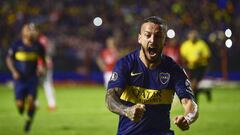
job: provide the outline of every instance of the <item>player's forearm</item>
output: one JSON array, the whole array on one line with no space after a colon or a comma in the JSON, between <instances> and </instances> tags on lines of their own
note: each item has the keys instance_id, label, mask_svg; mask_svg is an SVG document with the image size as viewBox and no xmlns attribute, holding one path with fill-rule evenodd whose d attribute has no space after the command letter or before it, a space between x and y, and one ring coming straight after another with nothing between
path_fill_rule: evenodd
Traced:
<instances>
[{"instance_id":1,"label":"player's forearm","mask_svg":"<svg viewBox=\"0 0 240 135\"><path fill-rule=\"evenodd\" d=\"M105 67L104 63L103 62L100 58L97 58L97 63L101 71L104 71Z\"/></svg>"},{"instance_id":2,"label":"player's forearm","mask_svg":"<svg viewBox=\"0 0 240 135\"><path fill-rule=\"evenodd\" d=\"M120 96L122 92L122 89L118 88L112 88L114 89L109 89L107 92L105 101L106 101L107 106L110 111L117 114L125 116L126 112L125 114L125 111L127 107L128 106L123 105L120 100Z\"/></svg>"},{"instance_id":3,"label":"player's forearm","mask_svg":"<svg viewBox=\"0 0 240 135\"><path fill-rule=\"evenodd\" d=\"M11 57L7 56L6 61L7 66L11 73L17 72L17 71L13 64L13 59L12 61Z\"/></svg>"},{"instance_id":4,"label":"player's forearm","mask_svg":"<svg viewBox=\"0 0 240 135\"><path fill-rule=\"evenodd\" d=\"M181 102L182 100L182 104L184 108L185 112L184 116L186 120L187 119L189 121L189 125L190 124L197 120L199 114L198 111L198 107L196 103L191 99L182 99Z\"/></svg>"}]
</instances>

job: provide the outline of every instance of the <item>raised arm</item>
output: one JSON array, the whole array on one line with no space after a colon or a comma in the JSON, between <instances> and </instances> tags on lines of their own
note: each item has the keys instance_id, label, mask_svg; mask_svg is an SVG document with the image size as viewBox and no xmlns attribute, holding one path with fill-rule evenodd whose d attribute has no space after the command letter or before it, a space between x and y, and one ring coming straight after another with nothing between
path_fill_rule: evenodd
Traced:
<instances>
[{"instance_id":1,"label":"raised arm","mask_svg":"<svg viewBox=\"0 0 240 135\"><path fill-rule=\"evenodd\" d=\"M103 71L104 71L105 67L103 60L99 57L101 56L97 57L96 61L98 66L99 66L100 70Z\"/></svg>"},{"instance_id":2,"label":"raised arm","mask_svg":"<svg viewBox=\"0 0 240 135\"><path fill-rule=\"evenodd\" d=\"M136 122L140 121L143 116L143 115L145 111L145 105L141 104L137 104L130 107L126 106L121 102L120 97L123 92L124 91L120 88L113 88L108 90L107 91L107 92L105 100L108 108L111 112L127 117L133 121Z\"/></svg>"},{"instance_id":3,"label":"raised arm","mask_svg":"<svg viewBox=\"0 0 240 135\"><path fill-rule=\"evenodd\" d=\"M186 98L182 98L184 99L181 99L181 102L184 109L184 115L180 115L175 117L174 119L174 123L182 130L187 130L189 129L189 125L193 123L193 122L197 120L198 116L198 107L196 103L191 99Z\"/></svg>"}]
</instances>

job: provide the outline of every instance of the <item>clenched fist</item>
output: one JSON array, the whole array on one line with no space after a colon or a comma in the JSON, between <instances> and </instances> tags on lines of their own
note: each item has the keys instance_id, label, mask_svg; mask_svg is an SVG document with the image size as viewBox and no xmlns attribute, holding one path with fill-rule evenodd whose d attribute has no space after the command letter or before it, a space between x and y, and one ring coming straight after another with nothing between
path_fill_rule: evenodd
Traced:
<instances>
[{"instance_id":1,"label":"clenched fist","mask_svg":"<svg viewBox=\"0 0 240 135\"><path fill-rule=\"evenodd\" d=\"M126 108L125 113L126 117L127 117L133 121L135 122L139 122L142 118L144 114L145 110L145 105L143 104L136 104L136 105Z\"/></svg>"},{"instance_id":2,"label":"clenched fist","mask_svg":"<svg viewBox=\"0 0 240 135\"><path fill-rule=\"evenodd\" d=\"M181 116L176 116L173 121L174 121L174 125L175 123L180 129L184 131L184 130L188 130L189 128L189 123L185 118L184 116L180 115Z\"/></svg>"},{"instance_id":3,"label":"clenched fist","mask_svg":"<svg viewBox=\"0 0 240 135\"><path fill-rule=\"evenodd\" d=\"M17 72L13 72L12 75L14 80L18 80L20 78L20 74L16 71Z\"/></svg>"}]
</instances>

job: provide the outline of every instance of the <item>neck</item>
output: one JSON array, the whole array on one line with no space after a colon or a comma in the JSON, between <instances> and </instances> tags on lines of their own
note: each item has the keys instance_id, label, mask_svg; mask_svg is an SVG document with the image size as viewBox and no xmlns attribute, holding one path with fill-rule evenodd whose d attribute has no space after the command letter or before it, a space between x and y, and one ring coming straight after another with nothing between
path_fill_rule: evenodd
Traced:
<instances>
[{"instance_id":1,"label":"neck","mask_svg":"<svg viewBox=\"0 0 240 135\"><path fill-rule=\"evenodd\" d=\"M143 50L140 50L140 54L139 57L140 59L148 69L153 69L157 67L157 66L162 62L158 59L154 61L149 61L144 54Z\"/></svg>"},{"instance_id":2,"label":"neck","mask_svg":"<svg viewBox=\"0 0 240 135\"><path fill-rule=\"evenodd\" d=\"M31 46L32 42L32 41L26 38L22 38L23 43L28 46Z\"/></svg>"}]
</instances>

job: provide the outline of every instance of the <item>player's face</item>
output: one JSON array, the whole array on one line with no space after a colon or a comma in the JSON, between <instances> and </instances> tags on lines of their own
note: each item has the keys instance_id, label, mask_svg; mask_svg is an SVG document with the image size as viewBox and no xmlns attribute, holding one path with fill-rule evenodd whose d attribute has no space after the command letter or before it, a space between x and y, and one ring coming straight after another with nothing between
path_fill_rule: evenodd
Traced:
<instances>
[{"instance_id":1,"label":"player's face","mask_svg":"<svg viewBox=\"0 0 240 135\"><path fill-rule=\"evenodd\" d=\"M187 36L189 37L187 38L194 42L197 40L198 35L197 31L193 30L189 32Z\"/></svg>"},{"instance_id":2,"label":"player's face","mask_svg":"<svg viewBox=\"0 0 240 135\"><path fill-rule=\"evenodd\" d=\"M33 41L37 40L38 34L39 34L38 31L33 27L35 26L32 26L28 24L26 26L25 24L22 30L22 36L27 39L31 41Z\"/></svg>"},{"instance_id":3,"label":"player's face","mask_svg":"<svg viewBox=\"0 0 240 135\"><path fill-rule=\"evenodd\" d=\"M152 62L150 63L157 61L160 57L164 45L165 35L165 34L159 25L151 22L147 22L142 25L140 33L138 37L138 41L141 45L141 48L147 61Z\"/></svg>"}]
</instances>

